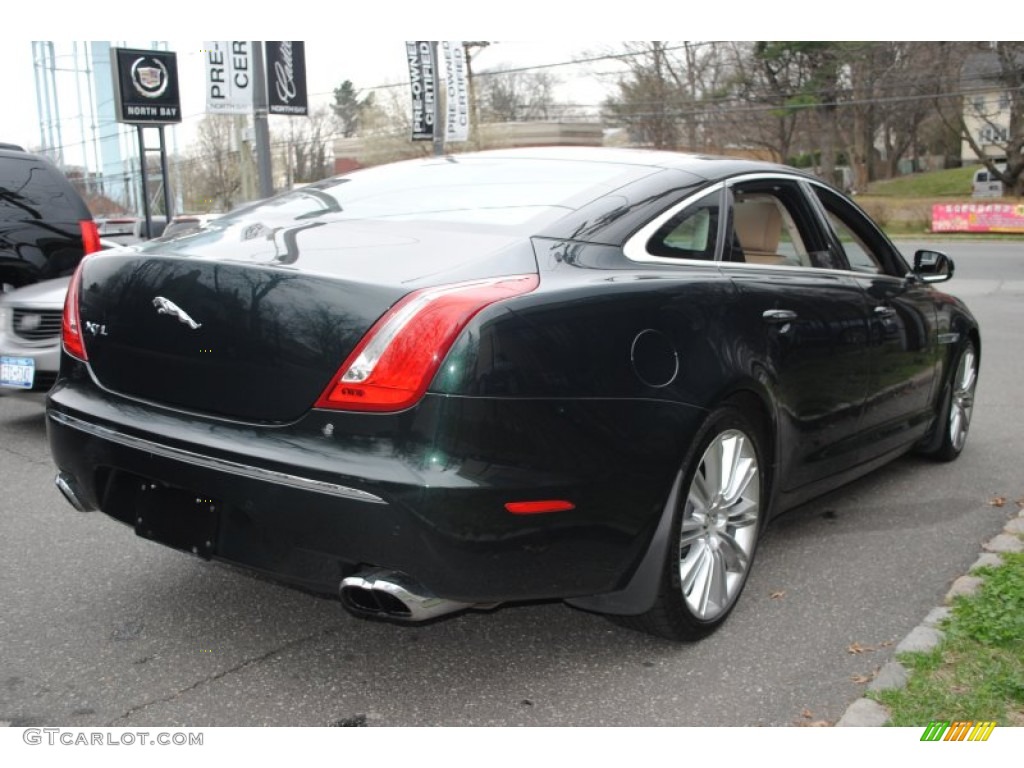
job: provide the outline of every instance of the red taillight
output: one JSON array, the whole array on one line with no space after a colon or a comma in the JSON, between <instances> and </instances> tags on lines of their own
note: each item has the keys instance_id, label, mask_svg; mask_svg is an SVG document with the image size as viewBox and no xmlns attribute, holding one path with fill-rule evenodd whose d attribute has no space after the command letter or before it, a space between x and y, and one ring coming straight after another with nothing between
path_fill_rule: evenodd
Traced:
<instances>
[{"instance_id":1,"label":"red taillight","mask_svg":"<svg viewBox=\"0 0 1024 768\"><path fill-rule=\"evenodd\" d=\"M65 351L70 355L82 361L88 360L81 331L81 323L79 315L79 290L83 266L87 260L87 256L79 264L72 277L67 290L64 305L62 325L62 341Z\"/></svg>"},{"instance_id":2,"label":"red taillight","mask_svg":"<svg viewBox=\"0 0 1024 768\"><path fill-rule=\"evenodd\" d=\"M539 282L537 275L523 275L435 287L414 292L401 300L375 324L341 367L331 383L316 403L315 407L367 411L396 411L411 406L420 399L454 341L473 316L490 304L535 290Z\"/></svg>"},{"instance_id":3,"label":"red taillight","mask_svg":"<svg viewBox=\"0 0 1024 768\"><path fill-rule=\"evenodd\" d=\"M102 249L98 228L94 220L90 219L80 221L80 229L83 241L85 255L86 254L94 253Z\"/></svg>"}]
</instances>

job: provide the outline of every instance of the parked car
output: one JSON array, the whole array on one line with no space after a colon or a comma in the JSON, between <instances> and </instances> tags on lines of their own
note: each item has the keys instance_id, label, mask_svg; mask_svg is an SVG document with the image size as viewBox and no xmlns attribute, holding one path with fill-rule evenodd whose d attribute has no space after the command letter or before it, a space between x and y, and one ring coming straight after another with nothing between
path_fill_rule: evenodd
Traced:
<instances>
[{"instance_id":1,"label":"parked car","mask_svg":"<svg viewBox=\"0 0 1024 768\"><path fill-rule=\"evenodd\" d=\"M60 357L62 313L70 275L34 283L0 295L0 396L17 393L43 393L51 387L56 378ZM115 243L101 238L101 248L120 247Z\"/></svg>"},{"instance_id":2,"label":"parked car","mask_svg":"<svg viewBox=\"0 0 1024 768\"><path fill-rule=\"evenodd\" d=\"M1002 181L986 167L983 166L975 171L972 177L972 186L971 193L973 197L1000 197L1004 195L1004 190ZM1005 170L1005 166L996 165L996 169Z\"/></svg>"},{"instance_id":3,"label":"parked car","mask_svg":"<svg viewBox=\"0 0 1024 768\"><path fill-rule=\"evenodd\" d=\"M750 572L760 535L771 518L911 450L949 461L964 450L982 350L978 326L965 304L934 287L954 274L952 260L933 249L916 252L912 267L852 200L818 179L786 167L735 159L616 149L520 149L425 159L361 170L267 200L186 238L88 257L73 278L65 310L60 375L48 398L48 428L59 488L78 510L99 509L150 540L337 595L355 615L409 621L508 602L555 598L675 640L702 637L721 625L734 607Z\"/></svg>"},{"instance_id":4,"label":"parked car","mask_svg":"<svg viewBox=\"0 0 1024 768\"><path fill-rule=\"evenodd\" d=\"M0 145L0 292L72 273L83 255L99 248L98 231L92 216L81 197L62 173L44 157L21 150L15 144Z\"/></svg>"},{"instance_id":5,"label":"parked car","mask_svg":"<svg viewBox=\"0 0 1024 768\"><path fill-rule=\"evenodd\" d=\"M219 217L219 214L180 214L173 217L171 221L162 232L160 238L164 240L198 231Z\"/></svg>"},{"instance_id":6,"label":"parked car","mask_svg":"<svg viewBox=\"0 0 1024 768\"><path fill-rule=\"evenodd\" d=\"M137 244L146 240L159 237L163 234L167 224L165 215L152 215L150 218L151 234L148 238L146 232L146 223L144 217L130 216L119 216L105 218L98 220L99 233L101 237L122 245L130 245Z\"/></svg>"}]
</instances>

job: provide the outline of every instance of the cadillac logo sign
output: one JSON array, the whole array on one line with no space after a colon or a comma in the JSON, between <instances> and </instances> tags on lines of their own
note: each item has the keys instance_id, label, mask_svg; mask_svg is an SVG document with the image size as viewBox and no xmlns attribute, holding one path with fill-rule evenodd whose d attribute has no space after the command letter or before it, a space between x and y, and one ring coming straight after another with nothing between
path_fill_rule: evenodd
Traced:
<instances>
[{"instance_id":1,"label":"cadillac logo sign","mask_svg":"<svg viewBox=\"0 0 1024 768\"><path fill-rule=\"evenodd\" d=\"M170 81L166 67L163 62L152 57L138 57L131 67L131 79L137 93L149 99L159 98L165 92Z\"/></svg>"},{"instance_id":2,"label":"cadillac logo sign","mask_svg":"<svg viewBox=\"0 0 1024 768\"><path fill-rule=\"evenodd\" d=\"M146 125L156 125L182 122L175 53L167 51L111 48L113 79L115 84L116 118L119 122Z\"/></svg>"}]
</instances>

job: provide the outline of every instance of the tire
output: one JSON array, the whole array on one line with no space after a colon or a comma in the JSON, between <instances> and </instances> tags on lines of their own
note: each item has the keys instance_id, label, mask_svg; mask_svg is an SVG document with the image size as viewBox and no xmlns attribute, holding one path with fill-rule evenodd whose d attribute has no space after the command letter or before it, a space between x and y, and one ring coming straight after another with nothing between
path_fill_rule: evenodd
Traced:
<instances>
[{"instance_id":1,"label":"tire","mask_svg":"<svg viewBox=\"0 0 1024 768\"><path fill-rule=\"evenodd\" d=\"M678 500L669 545L656 603L646 614L614 617L616 623L673 640L696 640L707 636L723 624L739 598L751 568L768 503L764 436L741 411L729 405L714 411L705 422L684 462L673 494Z\"/></svg>"},{"instance_id":2,"label":"tire","mask_svg":"<svg viewBox=\"0 0 1024 768\"><path fill-rule=\"evenodd\" d=\"M928 454L933 458L942 461L952 461L960 455L966 443L973 409L974 396L978 375L978 359L973 342L968 340L958 358L949 382L947 395L936 428L942 430L936 449Z\"/></svg>"}]
</instances>

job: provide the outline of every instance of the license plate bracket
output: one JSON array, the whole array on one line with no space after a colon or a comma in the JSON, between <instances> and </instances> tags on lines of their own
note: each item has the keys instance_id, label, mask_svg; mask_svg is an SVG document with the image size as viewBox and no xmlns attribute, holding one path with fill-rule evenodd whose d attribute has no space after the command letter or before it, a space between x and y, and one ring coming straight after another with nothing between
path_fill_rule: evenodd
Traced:
<instances>
[{"instance_id":1,"label":"license plate bracket","mask_svg":"<svg viewBox=\"0 0 1024 768\"><path fill-rule=\"evenodd\" d=\"M135 530L138 536L209 559L215 554L221 506L219 502L191 491L146 482L137 496Z\"/></svg>"}]
</instances>

